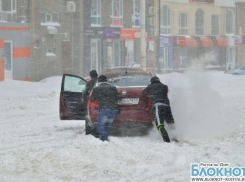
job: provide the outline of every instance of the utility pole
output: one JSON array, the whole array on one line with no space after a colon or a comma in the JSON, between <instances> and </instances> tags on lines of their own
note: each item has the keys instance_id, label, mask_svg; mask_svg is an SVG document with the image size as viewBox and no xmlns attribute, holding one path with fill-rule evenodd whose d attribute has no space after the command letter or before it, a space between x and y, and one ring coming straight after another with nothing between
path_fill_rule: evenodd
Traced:
<instances>
[{"instance_id":1,"label":"utility pole","mask_svg":"<svg viewBox=\"0 0 245 182\"><path fill-rule=\"evenodd\" d=\"M146 43L145 28L145 13L146 15L145 10L145 0L140 0L140 12L141 28L141 37L140 41L141 49L141 66L143 70L146 70Z\"/></svg>"}]
</instances>

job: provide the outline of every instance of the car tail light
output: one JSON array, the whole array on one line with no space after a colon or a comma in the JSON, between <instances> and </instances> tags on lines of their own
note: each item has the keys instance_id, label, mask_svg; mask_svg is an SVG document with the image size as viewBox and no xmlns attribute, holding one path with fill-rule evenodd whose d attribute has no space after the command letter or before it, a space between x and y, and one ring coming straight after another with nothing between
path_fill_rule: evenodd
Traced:
<instances>
[{"instance_id":1,"label":"car tail light","mask_svg":"<svg viewBox=\"0 0 245 182\"><path fill-rule=\"evenodd\" d=\"M98 104L96 100L96 102L90 102L89 100L88 107L91 108L98 108Z\"/></svg>"}]
</instances>

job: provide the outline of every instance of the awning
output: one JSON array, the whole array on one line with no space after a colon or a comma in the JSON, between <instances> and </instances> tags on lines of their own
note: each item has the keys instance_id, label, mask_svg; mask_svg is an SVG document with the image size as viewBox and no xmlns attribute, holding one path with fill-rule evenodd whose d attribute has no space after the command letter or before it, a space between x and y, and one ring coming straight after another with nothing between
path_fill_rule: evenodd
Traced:
<instances>
[{"instance_id":1,"label":"awning","mask_svg":"<svg viewBox=\"0 0 245 182\"><path fill-rule=\"evenodd\" d=\"M227 47L228 45L227 40L223 37L216 37L216 45L219 47Z\"/></svg>"},{"instance_id":2,"label":"awning","mask_svg":"<svg viewBox=\"0 0 245 182\"><path fill-rule=\"evenodd\" d=\"M197 47L198 45L197 41L192 37L188 36L179 36L177 40L178 43L177 44L178 46L185 47Z\"/></svg>"},{"instance_id":3,"label":"awning","mask_svg":"<svg viewBox=\"0 0 245 182\"><path fill-rule=\"evenodd\" d=\"M203 47L213 47L213 42L210 38L206 37L201 37L200 40L200 46Z\"/></svg>"}]
</instances>

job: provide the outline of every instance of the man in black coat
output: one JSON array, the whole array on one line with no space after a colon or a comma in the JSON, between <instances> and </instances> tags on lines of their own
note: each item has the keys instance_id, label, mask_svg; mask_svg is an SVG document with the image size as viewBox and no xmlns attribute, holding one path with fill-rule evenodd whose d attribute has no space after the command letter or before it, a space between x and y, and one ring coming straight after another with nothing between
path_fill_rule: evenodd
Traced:
<instances>
[{"instance_id":1,"label":"man in black coat","mask_svg":"<svg viewBox=\"0 0 245 182\"><path fill-rule=\"evenodd\" d=\"M122 98L120 94L118 92L116 87L112 85L107 82L107 77L103 75L101 75L98 79L99 86L95 87L92 92L92 94L89 101L93 102L98 101L99 113L97 117L97 128L100 135L100 139L103 141L108 140L109 133L110 127L117 115L119 110L118 101Z\"/></svg>"},{"instance_id":2,"label":"man in black coat","mask_svg":"<svg viewBox=\"0 0 245 182\"><path fill-rule=\"evenodd\" d=\"M142 92L143 95L148 95L150 96L150 100L155 114L155 122L158 130L162 137L165 142L170 142L170 140L167 132L165 128L164 127L164 120L169 124L170 128L174 129L174 119L171 111L170 102L168 98L168 86L161 83L158 77L155 76L151 78L151 84L146 87Z\"/></svg>"},{"instance_id":3,"label":"man in black coat","mask_svg":"<svg viewBox=\"0 0 245 182\"><path fill-rule=\"evenodd\" d=\"M91 72L90 70L90 74L91 80L88 82L87 83L85 87L85 90L83 92L83 102L86 108L87 104L89 95L94 86L97 81L98 77L97 71L96 70L92 70Z\"/></svg>"}]
</instances>

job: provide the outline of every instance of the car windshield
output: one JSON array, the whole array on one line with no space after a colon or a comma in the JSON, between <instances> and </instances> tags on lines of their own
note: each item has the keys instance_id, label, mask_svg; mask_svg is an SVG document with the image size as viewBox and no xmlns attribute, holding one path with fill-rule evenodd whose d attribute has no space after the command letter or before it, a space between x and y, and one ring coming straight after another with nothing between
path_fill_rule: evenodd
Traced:
<instances>
[{"instance_id":1,"label":"car windshield","mask_svg":"<svg viewBox=\"0 0 245 182\"><path fill-rule=\"evenodd\" d=\"M139 75L136 74L132 75L123 75L112 77L110 77L108 81L113 85L118 87L133 86L146 86L151 83L150 82L151 77L147 75Z\"/></svg>"}]
</instances>

